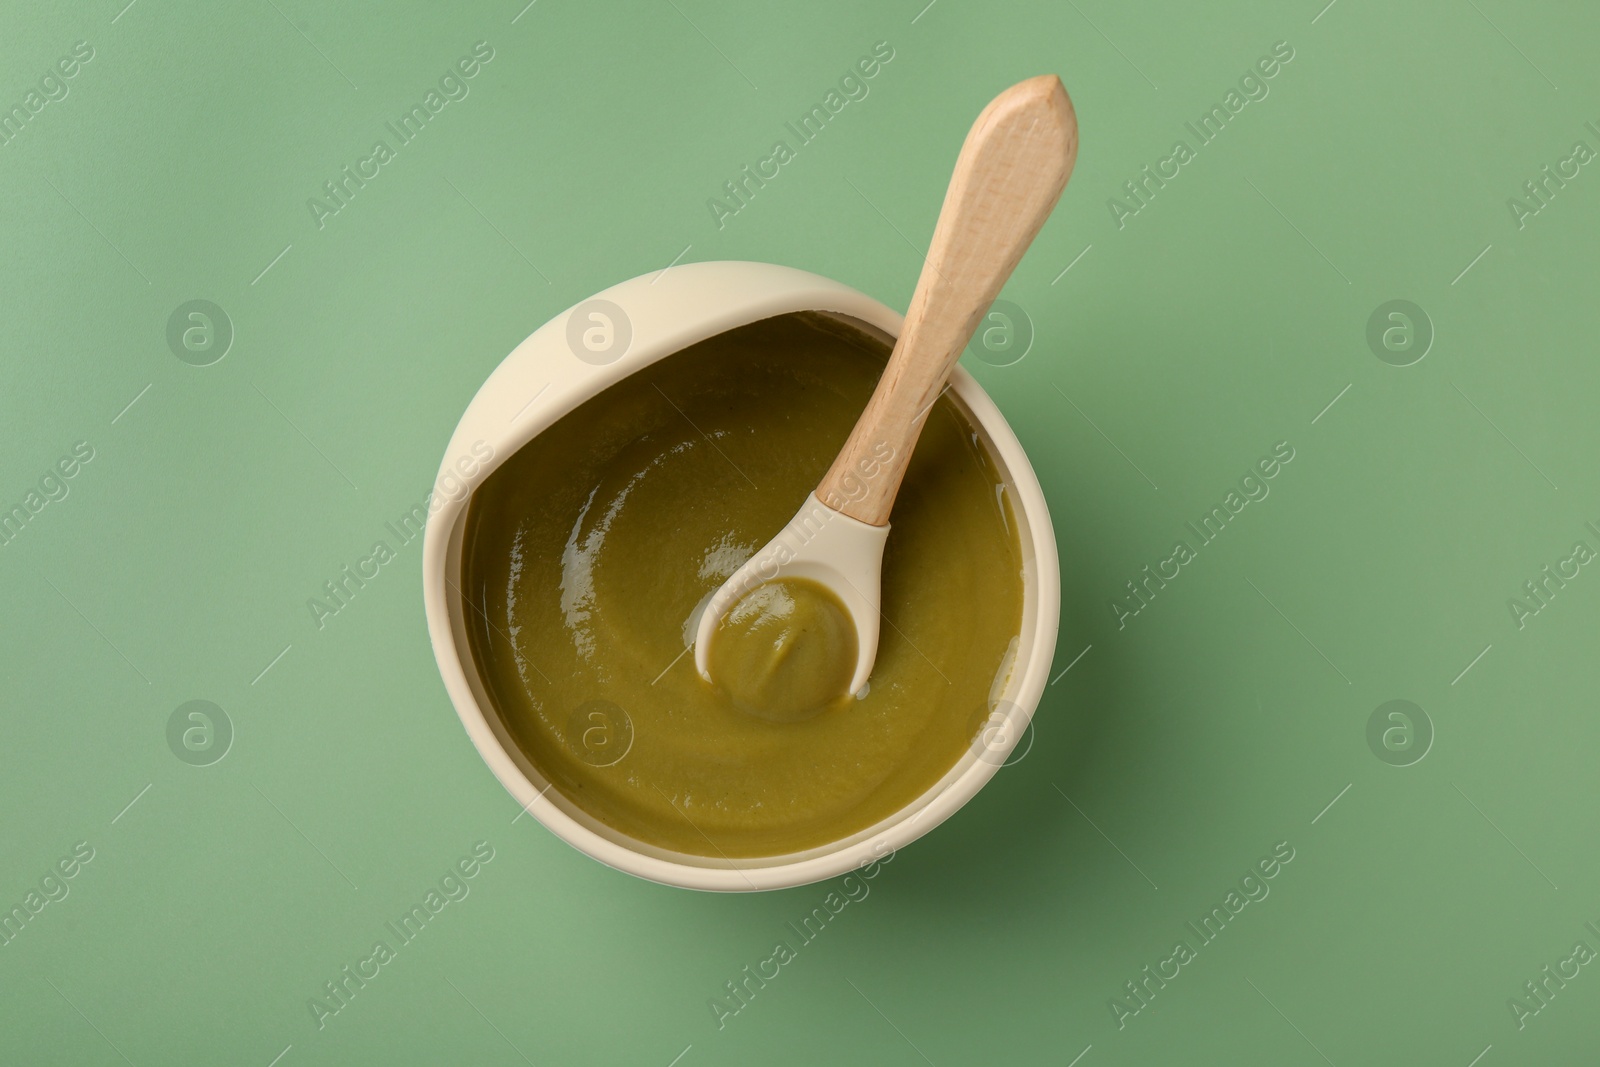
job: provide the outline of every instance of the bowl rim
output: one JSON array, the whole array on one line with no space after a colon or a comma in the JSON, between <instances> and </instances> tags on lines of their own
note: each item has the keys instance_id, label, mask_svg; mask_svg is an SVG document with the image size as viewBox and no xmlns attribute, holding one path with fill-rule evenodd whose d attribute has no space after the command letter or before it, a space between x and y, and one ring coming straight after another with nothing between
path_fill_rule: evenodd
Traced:
<instances>
[{"instance_id":1,"label":"bowl rim","mask_svg":"<svg viewBox=\"0 0 1600 1067\"><path fill-rule=\"evenodd\" d=\"M1014 664L1006 683L1010 730L978 760L967 755L925 793L870 828L806 852L720 863L663 850L610 830L576 810L569 813L528 777L520 749L514 756L497 731L498 714L481 706L460 619L463 596L451 578L459 569L463 519L473 491L493 469L574 407L642 368L708 337L776 315L808 311L834 313L897 338L904 316L845 284L794 268L759 262L715 261L682 264L621 282L558 313L515 347L488 376L465 410L451 438L429 498L422 563L424 605L431 643L446 691L479 755L523 810L572 847L613 868L660 884L710 891L761 891L811 884L884 860L958 811L991 779L1026 731L1045 687L1055 649L1060 607L1059 564L1053 528L1042 488L1024 450L998 408L970 373L957 364L949 388L977 424L1006 474L1033 561L1024 571L1024 628L1030 653ZM566 338L574 313L600 299L621 310L631 334L620 355L604 365L579 359Z\"/></svg>"}]
</instances>

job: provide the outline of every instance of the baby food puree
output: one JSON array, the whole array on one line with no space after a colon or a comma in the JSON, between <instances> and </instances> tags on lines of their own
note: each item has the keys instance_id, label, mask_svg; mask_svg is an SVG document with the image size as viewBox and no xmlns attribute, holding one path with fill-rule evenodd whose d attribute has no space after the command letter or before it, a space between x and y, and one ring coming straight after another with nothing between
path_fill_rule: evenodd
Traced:
<instances>
[{"instance_id":1,"label":"baby food puree","mask_svg":"<svg viewBox=\"0 0 1600 1067\"><path fill-rule=\"evenodd\" d=\"M1022 622L1021 552L998 471L966 418L947 397L931 410L897 499L883 563L881 644L867 689L846 695L856 637L848 616L826 590L806 580L786 580L759 587L729 613L711 646L713 684L700 677L686 648L696 607L789 520L826 471L866 403L889 355L887 344L820 315L795 313L744 326L692 346L634 374L572 411L506 461L474 493L462 551L470 646L492 704L521 750L563 796L601 822L646 843L698 856L739 858L781 855L835 842L894 814L938 781L967 750Z\"/></svg>"},{"instance_id":2,"label":"baby food puree","mask_svg":"<svg viewBox=\"0 0 1600 1067\"><path fill-rule=\"evenodd\" d=\"M830 590L814 580L783 578L761 584L734 604L719 625L710 648L711 680L743 711L777 721L794 721L814 715L849 698L848 687L857 655L857 633L846 608Z\"/></svg>"}]
</instances>

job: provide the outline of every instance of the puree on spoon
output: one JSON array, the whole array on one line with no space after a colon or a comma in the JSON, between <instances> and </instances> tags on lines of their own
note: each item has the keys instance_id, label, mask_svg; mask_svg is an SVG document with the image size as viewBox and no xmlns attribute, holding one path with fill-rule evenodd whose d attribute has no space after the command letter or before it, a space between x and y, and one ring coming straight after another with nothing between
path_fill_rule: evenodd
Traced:
<instances>
[{"instance_id":1,"label":"puree on spoon","mask_svg":"<svg viewBox=\"0 0 1600 1067\"><path fill-rule=\"evenodd\" d=\"M803 678L809 694L784 679L807 672L804 663L741 654L716 686L699 676L687 647L695 608L793 516L793 508L827 470L872 392L889 352L884 342L820 314L787 314L725 332L642 369L563 416L496 469L472 497L462 547L469 644L492 707L518 748L569 805L621 833L660 848L718 859L774 856L817 847L852 835L897 812L940 780L968 750L1021 627L1022 554L1000 477L971 423L947 394L931 409L897 499L883 562L882 636L868 691L857 700L822 672ZM818 647L853 641L816 601L803 611L791 587L796 615L771 602L753 605L743 638L780 640L788 620L803 616L826 631ZM793 655L808 657L813 629Z\"/></svg>"},{"instance_id":2,"label":"puree on spoon","mask_svg":"<svg viewBox=\"0 0 1600 1067\"><path fill-rule=\"evenodd\" d=\"M848 689L855 663L857 634L846 608L829 589L817 582L800 578L779 578L758 586L735 603L723 618L712 639L709 657L712 682L727 692L735 706L753 715L779 722L791 722L810 717L851 698Z\"/></svg>"}]
</instances>

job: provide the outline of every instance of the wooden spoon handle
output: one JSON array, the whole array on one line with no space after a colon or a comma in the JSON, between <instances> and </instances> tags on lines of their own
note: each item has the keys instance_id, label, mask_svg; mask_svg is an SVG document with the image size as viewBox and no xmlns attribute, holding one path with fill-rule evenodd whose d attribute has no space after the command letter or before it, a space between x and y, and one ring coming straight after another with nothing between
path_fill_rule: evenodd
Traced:
<instances>
[{"instance_id":1,"label":"wooden spoon handle","mask_svg":"<svg viewBox=\"0 0 1600 1067\"><path fill-rule=\"evenodd\" d=\"M1055 205L1071 173L1077 152L1077 127L1073 107L1058 77L1047 75L1025 80L998 95L977 118L962 147L903 329L875 391L846 444L817 488L817 497L833 509L874 526L885 526L926 414L941 393L949 373L986 312Z\"/></svg>"}]
</instances>

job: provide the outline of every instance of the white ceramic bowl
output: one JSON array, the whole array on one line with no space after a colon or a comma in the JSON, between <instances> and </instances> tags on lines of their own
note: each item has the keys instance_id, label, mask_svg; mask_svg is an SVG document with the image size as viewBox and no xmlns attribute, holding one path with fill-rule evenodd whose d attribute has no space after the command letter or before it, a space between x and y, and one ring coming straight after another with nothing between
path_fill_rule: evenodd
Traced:
<instances>
[{"instance_id":1,"label":"white ceramic bowl","mask_svg":"<svg viewBox=\"0 0 1600 1067\"><path fill-rule=\"evenodd\" d=\"M833 877L881 859L926 833L960 808L991 778L1023 735L1042 693L1054 652L1060 609L1057 548L1044 496L1026 455L996 406L969 373L957 366L949 392L978 427L1009 488L1024 561L1023 617L1011 668L990 698L999 711L982 737L940 781L895 814L858 833L821 847L787 855L732 861L673 852L636 840L599 822L566 799L521 751L494 711L469 649L460 585L462 533L471 492L495 467L572 409L628 375L699 341L761 319L804 310L830 313L892 340L902 328L903 316L844 284L795 269L753 262L711 262L683 265L621 283L555 317L518 345L481 386L453 433L430 501L423 556L424 600L431 641L445 685L467 733L494 774L529 814L570 845L613 868L663 884L717 892L781 889Z\"/></svg>"}]
</instances>

